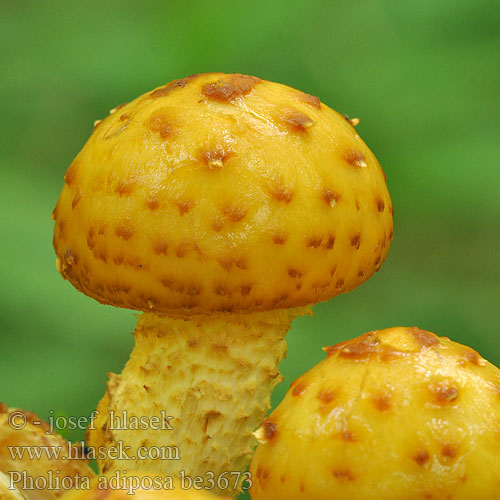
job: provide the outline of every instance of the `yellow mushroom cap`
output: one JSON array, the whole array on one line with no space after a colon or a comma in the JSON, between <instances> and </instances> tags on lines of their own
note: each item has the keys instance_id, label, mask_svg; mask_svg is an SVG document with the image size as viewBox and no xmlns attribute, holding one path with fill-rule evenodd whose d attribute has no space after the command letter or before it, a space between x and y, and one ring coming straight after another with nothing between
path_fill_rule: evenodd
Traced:
<instances>
[{"instance_id":1,"label":"yellow mushroom cap","mask_svg":"<svg viewBox=\"0 0 500 500\"><path fill-rule=\"evenodd\" d=\"M392 328L368 333L358 338L326 349L328 357L294 382L285 398L257 433L260 442L250 468L253 482L252 500L350 498L358 500L461 499L489 500L500 497L500 371L469 348L417 328Z\"/></svg>"},{"instance_id":2,"label":"yellow mushroom cap","mask_svg":"<svg viewBox=\"0 0 500 500\"><path fill-rule=\"evenodd\" d=\"M201 314L217 311L255 311L309 305L352 289L378 270L388 251L392 233L392 207L382 169L349 120L313 97L290 87L239 74L209 73L176 80L113 110L110 116L97 123L95 130L66 173L65 184L53 215L55 220L54 242L60 273L82 291L103 303L140 310L167 314L179 309Z\"/></svg>"},{"instance_id":3,"label":"yellow mushroom cap","mask_svg":"<svg viewBox=\"0 0 500 500\"><path fill-rule=\"evenodd\" d=\"M80 443L71 445L61 436L52 431L48 424L32 412L15 408L9 408L4 404L0 402L0 500L54 500L61 495L60 486L72 487L91 480L95 475L83 453L83 449Z\"/></svg>"}]
</instances>

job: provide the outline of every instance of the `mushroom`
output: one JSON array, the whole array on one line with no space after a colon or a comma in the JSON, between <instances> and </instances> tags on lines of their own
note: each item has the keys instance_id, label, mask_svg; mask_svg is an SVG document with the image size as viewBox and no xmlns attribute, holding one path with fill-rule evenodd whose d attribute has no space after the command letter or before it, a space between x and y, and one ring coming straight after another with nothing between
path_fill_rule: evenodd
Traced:
<instances>
[{"instance_id":1,"label":"mushroom","mask_svg":"<svg viewBox=\"0 0 500 500\"><path fill-rule=\"evenodd\" d=\"M125 474L119 474L100 476L95 480L90 488L84 489L74 489L67 492L60 500L128 500L132 498L139 500L230 500L229 497L216 496L199 483L197 487L185 485L177 481L173 481L171 477L155 475L137 471L129 471Z\"/></svg>"},{"instance_id":2,"label":"mushroom","mask_svg":"<svg viewBox=\"0 0 500 500\"><path fill-rule=\"evenodd\" d=\"M11 485L11 481L8 475L0 471L0 498L3 500L25 500L25 498L17 487Z\"/></svg>"},{"instance_id":3,"label":"mushroom","mask_svg":"<svg viewBox=\"0 0 500 500\"><path fill-rule=\"evenodd\" d=\"M500 370L486 361L472 349L418 328L400 327L366 333L361 337L326 348L327 358L292 383L284 399L256 433L260 442L250 466L253 483L251 494L253 500L306 498L310 500L330 498L352 498L357 500L388 499L463 499L488 500L498 497L500 466L499 424L500 420Z\"/></svg>"},{"instance_id":4,"label":"mushroom","mask_svg":"<svg viewBox=\"0 0 500 500\"><path fill-rule=\"evenodd\" d=\"M171 448L173 460L146 459L133 461L105 458L97 461L104 473L132 465L177 475L183 470L195 476L245 471L255 443L252 433L260 425L270 406L270 392L281 379L278 366L286 351L285 336L294 317L310 313L310 305L355 288L382 266L392 238L392 207L381 166L347 119L312 96L289 87L240 74L208 73L174 81L113 110L96 128L65 174L65 184L53 214L55 222L54 241L58 271L78 289L102 303L142 311L135 332L135 347L121 375L110 374L105 396L98 405L99 414L88 434L89 445L108 447L120 441L131 447L133 457L140 447L158 446ZM128 422L131 417L157 418L164 413L169 429L141 431L113 427L112 414Z\"/></svg>"},{"instance_id":5,"label":"mushroom","mask_svg":"<svg viewBox=\"0 0 500 500\"><path fill-rule=\"evenodd\" d=\"M62 489L80 486L92 479L95 475L87 460L80 451L80 447L76 445L71 445L61 436L53 432L49 425L32 412L14 408L8 408L4 403L0 403L0 500L54 500L60 497Z\"/></svg>"}]
</instances>

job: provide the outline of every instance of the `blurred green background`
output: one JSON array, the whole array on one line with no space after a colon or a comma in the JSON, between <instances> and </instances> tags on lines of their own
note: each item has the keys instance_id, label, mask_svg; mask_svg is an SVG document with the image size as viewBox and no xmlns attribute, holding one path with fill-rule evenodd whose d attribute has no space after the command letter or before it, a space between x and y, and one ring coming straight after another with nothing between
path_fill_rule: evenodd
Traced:
<instances>
[{"instance_id":1,"label":"blurred green background","mask_svg":"<svg viewBox=\"0 0 500 500\"><path fill-rule=\"evenodd\" d=\"M397 0L274 1L151 1L21 2L4 0L0 2L0 103L1 230L0 265L0 359L1 401L38 412L44 418L52 410L71 415L89 415L103 393L108 371L120 371L132 348L135 319L132 312L101 305L79 293L56 273L50 215L62 186L64 172L90 134L94 120L106 116L109 109L169 80L204 71L241 72L284 83L315 95L340 112L363 119L357 129L385 168L395 209L395 239L382 271L357 290L315 307L315 317L296 320L289 335L289 354L282 366L285 380L274 393L274 403L282 398L290 382L325 356L320 348L374 329L398 325L416 325L470 345L495 364L500 364L500 2L483 0L460 2L448 0L405 2ZM81 439L83 431L69 435Z\"/></svg>"}]
</instances>

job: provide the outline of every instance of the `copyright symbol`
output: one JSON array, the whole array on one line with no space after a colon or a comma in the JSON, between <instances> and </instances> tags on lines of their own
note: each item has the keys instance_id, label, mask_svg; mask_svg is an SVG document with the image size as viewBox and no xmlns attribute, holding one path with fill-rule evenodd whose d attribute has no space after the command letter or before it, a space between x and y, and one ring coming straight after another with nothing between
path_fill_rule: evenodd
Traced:
<instances>
[{"instance_id":1,"label":"copyright symbol","mask_svg":"<svg viewBox=\"0 0 500 500\"><path fill-rule=\"evenodd\" d=\"M27 418L25 414L23 412L19 411L14 411L9 415L8 419L8 423L11 428L15 430L20 430L24 428L26 426L27 422Z\"/></svg>"}]
</instances>

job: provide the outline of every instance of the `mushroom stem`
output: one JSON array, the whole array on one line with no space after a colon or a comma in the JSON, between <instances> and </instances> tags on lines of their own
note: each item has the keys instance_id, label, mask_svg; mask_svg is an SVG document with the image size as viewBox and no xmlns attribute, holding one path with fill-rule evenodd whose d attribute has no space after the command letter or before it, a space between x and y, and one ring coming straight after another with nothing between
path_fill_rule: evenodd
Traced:
<instances>
[{"instance_id":1,"label":"mushroom stem","mask_svg":"<svg viewBox=\"0 0 500 500\"><path fill-rule=\"evenodd\" d=\"M128 456L135 457L152 451L154 455L142 459L122 460L108 457L97 462L101 471L106 472L122 469L141 469L179 477L182 470L190 477L202 476L208 485L211 476L215 481L214 492L236 495L245 476L241 473L235 490L234 485L237 475L246 469L256 442L252 434L262 422L270 406L270 396L273 389L282 379L278 366L286 352L285 336L295 316L310 313L310 308L295 308L274 311L242 314L226 313L185 317L161 317L153 313L145 313L140 316L134 334L137 343L121 375L110 374L106 392L98 407L98 414L88 433L89 446L110 448L120 442L129 447ZM142 417L143 426L150 428L136 430L137 420ZM224 472L229 484L225 489L225 481L216 481ZM157 430L159 418L163 424L163 429ZM158 448L163 455L161 460L157 455Z\"/></svg>"}]
</instances>

